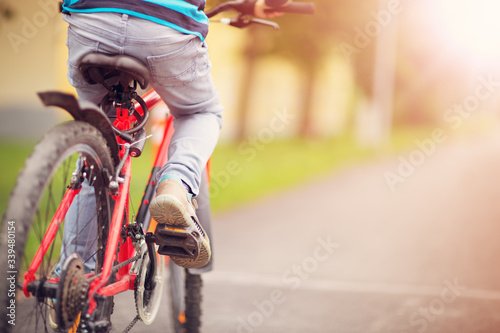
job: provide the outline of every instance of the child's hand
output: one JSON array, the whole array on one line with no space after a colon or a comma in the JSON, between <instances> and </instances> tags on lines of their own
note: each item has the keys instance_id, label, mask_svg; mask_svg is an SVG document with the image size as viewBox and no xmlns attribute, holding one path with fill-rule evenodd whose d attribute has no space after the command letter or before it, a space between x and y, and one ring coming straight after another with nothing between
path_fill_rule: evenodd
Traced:
<instances>
[{"instance_id":1,"label":"child's hand","mask_svg":"<svg viewBox=\"0 0 500 333\"><path fill-rule=\"evenodd\" d=\"M263 18L272 18L280 16L284 15L283 14L282 12L275 11L271 11L267 12L265 10L269 9L273 10L272 9L274 8L267 5L266 4L266 0L257 0L255 4L254 14L256 17ZM293 1L289 0L279 7L281 7L286 6L292 2Z\"/></svg>"}]
</instances>

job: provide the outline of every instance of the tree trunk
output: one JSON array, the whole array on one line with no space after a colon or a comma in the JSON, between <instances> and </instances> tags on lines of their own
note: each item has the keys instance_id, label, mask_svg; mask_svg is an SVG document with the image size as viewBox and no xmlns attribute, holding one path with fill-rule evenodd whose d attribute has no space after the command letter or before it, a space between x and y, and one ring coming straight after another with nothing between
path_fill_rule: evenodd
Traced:
<instances>
[{"instance_id":1,"label":"tree trunk","mask_svg":"<svg viewBox=\"0 0 500 333\"><path fill-rule=\"evenodd\" d=\"M253 88L253 84L255 80L257 56L257 47L258 37L257 32L253 29L249 29L248 32L247 42L244 51L244 62L243 66L242 80L240 84L239 99L237 107L237 122L236 126L237 130L236 137L237 141L243 141L247 138L248 132L248 127L249 109L251 94Z\"/></svg>"},{"instance_id":2,"label":"tree trunk","mask_svg":"<svg viewBox=\"0 0 500 333\"><path fill-rule=\"evenodd\" d=\"M303 88L301 112L300 114L299 135L302 138L308 138L313 137L315 133L314 128L313 105L315 88L316 80L316 71L313 65L305 69L304 72Z\"/></svg>"}]
</instances>

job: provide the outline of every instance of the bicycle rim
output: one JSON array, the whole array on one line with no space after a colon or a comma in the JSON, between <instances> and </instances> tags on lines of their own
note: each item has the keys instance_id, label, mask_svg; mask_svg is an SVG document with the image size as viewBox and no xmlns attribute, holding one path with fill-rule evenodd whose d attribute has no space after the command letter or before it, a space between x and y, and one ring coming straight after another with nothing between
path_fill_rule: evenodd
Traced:
<instances>
[{"instance_id":1,"label":"bicycle rim","mask_svg":"<svg viewBox=\"0 0 500 333\"><path fill-rule=\"evenodd\" d=\"M85 266L87 273L92 270L96 273L100 272L108 232L112 201L107 192L106 185L106 177L112 171L113 166L109 151L102 136L95 128L87 124L78 122L70 122L57 127L46 135L26 162L25 167L19 176L6 213L3 218L2 237L0 244L0 252L7 253L9 249L8 237L9 233L9 226L14 226L15 240L15 262L8 276L14 275L18 284L23 284L24 274L28 269L54 215L74 176L84 179L82 189L75 198L65 218L42 259L35 276L36 282L52 281L60 275L60 271L64 258L76 252ZM19 291L14 296L2 290L0 295L1 305L15 303L15 325L0 327L2 332L51 332L55 327L55 305L56 299L48 297L26 297ZM65 311L78 311L72 306L64 307ZM76 319L78 312L72 314ZM4 316L0 308L0 315Z\"/></svg>"}]
</instances>

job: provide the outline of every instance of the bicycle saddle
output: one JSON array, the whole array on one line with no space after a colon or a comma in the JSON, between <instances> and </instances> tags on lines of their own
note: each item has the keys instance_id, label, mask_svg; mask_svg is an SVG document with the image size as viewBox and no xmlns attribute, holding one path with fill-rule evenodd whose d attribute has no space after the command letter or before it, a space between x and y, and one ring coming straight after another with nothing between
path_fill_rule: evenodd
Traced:
<instances>
[{"instance_id":1,"label":"bicycle saddle","mask_svg":"<svg viewBox=\"0 0 500 333\"><path fill-rule=\"evenodd\" d=\"M123 87L127 87L132 80L136 80L142 89L145 89L148 85L150 74L148 68L140 61L132 57L124 55L108 55L100 53L90 53L85 55L80 62L79 68L86 82L90 84L103 84L105 80L112 78L118 78Z\"/></svg>"}]
</instances>

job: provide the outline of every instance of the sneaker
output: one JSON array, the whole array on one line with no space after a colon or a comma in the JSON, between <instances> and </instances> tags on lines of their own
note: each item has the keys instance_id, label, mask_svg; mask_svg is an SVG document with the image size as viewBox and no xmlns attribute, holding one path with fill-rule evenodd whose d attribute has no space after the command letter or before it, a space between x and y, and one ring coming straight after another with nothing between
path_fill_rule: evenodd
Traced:
<instances>
[{"instance_id":1,"label":"sneaker","mask_svg":"<svg viewBox=\"0 0 500 333\"><path fill-rule=\"evenodd\" d=\"M209 240L196 215L195 210L196 203L183 185L178 181L173 179L162 180L157 188L156 197L151 201L150 210L151 215L159 225L163 225L169 229L182 234L194 234L198 237L195 237L199 251L195 257L191 257L170 255L171 260L179 266L186 268L198 268L204 266L209 262L211 255L211 250Z\"/></svg>"}]
</instances>

